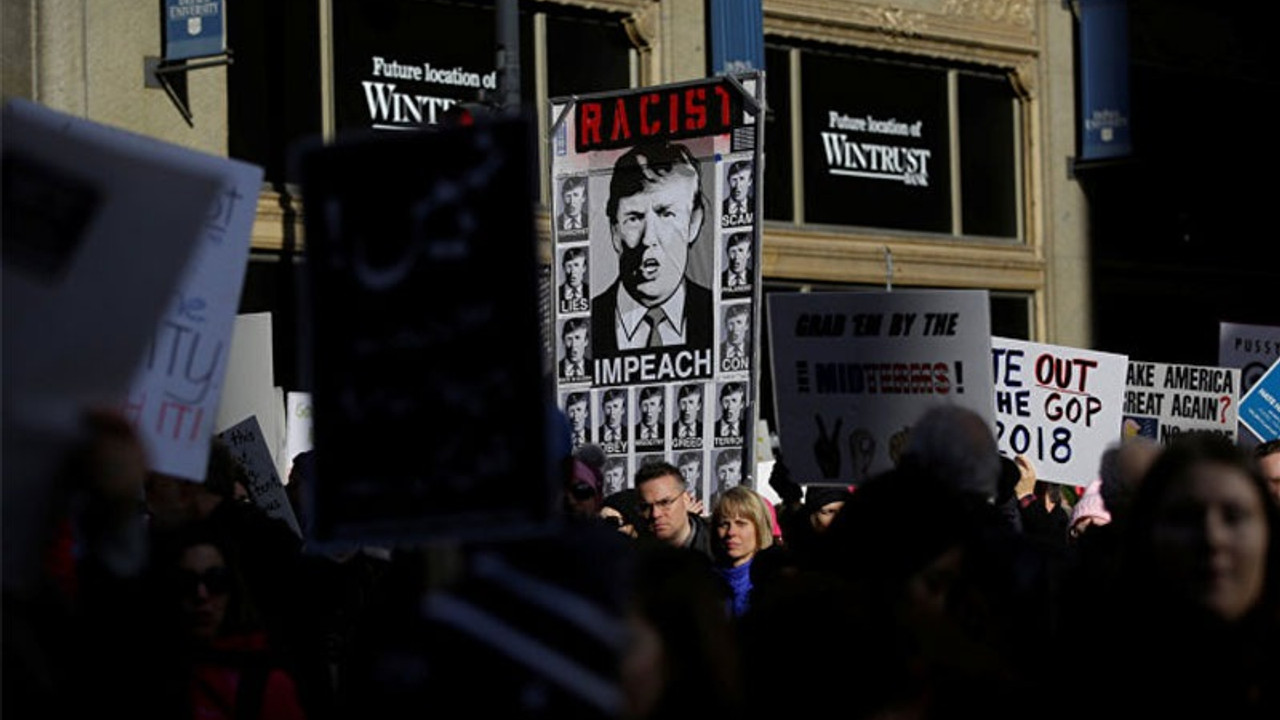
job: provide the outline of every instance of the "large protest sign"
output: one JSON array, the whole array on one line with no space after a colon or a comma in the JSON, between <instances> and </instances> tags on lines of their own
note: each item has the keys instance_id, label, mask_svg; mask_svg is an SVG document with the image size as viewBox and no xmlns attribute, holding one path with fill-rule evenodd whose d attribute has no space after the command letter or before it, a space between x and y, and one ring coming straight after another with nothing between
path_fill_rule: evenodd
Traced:
<instances>
[{"instance_id":1,"label":"large protest sign","mask_svg":"<svg viewBox=\"0 0 1280 720\"><path fill-rule=\"evenodd\" d=\"M1141 436L1165 442L1186 431L1210 431L1219 433L1234 441L1236 437L1240 374L1239 369L1131 361L1128 365L1124 402L1122 431L1124 436Z\"/></svg>"},{"instance_id":2,"label":"large protest sign","mask_svg":"<svg viewBox=\"0 0 1280 720\"><path fill-rule=\"evenodd\" d=\"M1257 382L1272 364L1280 359L1280 326L1269 326L1224 322L1220 322L1218 365L1222 367L1239 368L1242 374L1240 392L1241 397Z\"/></svg>"},{"instance_id":3,"label":"large protest sign","mask_svg":"<svg viewBox=\"0 0 1280 720\"><path fill-rule=\"evenodd\" d=\"M223 389L214 430L219 433L251 417L256 417L268 447L274 459L281 452L285 423L283 393L278 393L274 377L273 317L270 312L241 313L235 316Z\"/></svg>"},{"instance_id":4,"label":"large protest sign","mask_svg":"<svg viewBox=\"0 0 1280 720\"><path fill-rule=\"evenodd\" d=\"M300 392L288 392L285 396L286 415L284 448L278 466L283 467L282 472L285 479L290 476L294 459L298 454L312 449L314 444L314 435L312 419L312 399L310 393Z\"/></svg>"},{"instance_id":5,"label":"large protest sign","mask_svg":"<svg viewBox=\"0 0 1280 720\"><path fill-rule=\"evenodd\" d=\"M783 458L799 483L848 485L861 482L896 465L914 423L931 407L945 403L971 408L994 426L991 378L987 371L991 353L988 297L986 291L896 291L857 293L773 293L769 301L775 396Z\"/></svg>"},{"instance_id":6,"label":"large protest sign","mask_svg":"<svg viewBox=\"0 0 1280 720\"><path fill-rule=\"evenodd\" d=\"M242 467L248 480L247 490L253 502L264 510L268 516L284 521L300 538L302 533L275 466L273 458L256 417L250 417L216 436L230 448L233 457Z\"/></svg>"},{"instance_id":7,"label":"large protest sign","mask_svg":"<svg viewBox=\"0 0 1280 720\"><path fill-rule=\"evenodd\" d=\"M748 460L741 478L726 470L723 484L751 483L757 391L760 278L759 259L763 126L763 74L746 75L551 101L551 125L554 323L557 397L579 401L585 392L595 423L579 441L600 444L614 464L625 463L628 484L642 460L657 458L688 467L709 468L730 448ZM700 472L699 496L710 497L708 473Z\"/></svg>"},{"instance_id":8,"label":"large protest sign","mask_svg":"<svg viewBox=\"0 0 1280 720\"><path fill-rule=\"evenodd\" d=\"M1239 417L1242 424L1262 442L1280 439L1280 360L1276 360L1240 401Z\"/></svg>"},{"instance_id":9,"label":"large protest sign","mask_svg":"<svg viewBox=\"0 0 1280 720\"><path fill-rule=\"evenodd\" d=\"M1220 322L1218 366L1241 369L1241 381L1239 393L1242 400L1252 387L1275 361L1280 360L1280 326L1273 326ZM1242 445L1249 446L1255 443L1257 439L1249 429L1241 427L1238 440Z\"/></svg>"},{"instance_id":10,"label":"large protest sign","mask_svg":"<svg viewBox=\"0 0 1280 720\"><path fill-rule=\"evenodd\" d=\"M528 167L531 157L524 122L508 120L437 132L340 136L332 145L300 147L296 169L306 196L307 288L304 308L312 334L304 340L305 377L312 377L316 478L303 492L316 544L356 542L402 544L443 536L453 538L508 536L536 531L549 520L553 502L545 432L546 417L538 330L534 236ZM393 183L373 182L390 168L412 169Z\"/></svg>"},{"instance_id":11,"label":"large protest sign","mask_svg":"<svg viewBox=\"0 0 1280 720\"><path fill-rule=\"evenodd\" d=\"M203 236L165 315L161 319L124 405L150 451L153 471L202 482L228 361L233 325L238 308L263 172L258 166L226 160L219 201L204 218Z\"/></svg>"},{"instance_id":12,"label":"large protest sign","mask_svg":"<svg viewBox=\"0 0 1280 720\"><path fill-rule=\"evenodd\" d=\"M991 340L992 367L995 385L996 433L999 450L1007 456L1026 455L1036 467L1039 479L1061 484L1085 486L1098 477L1100 459L1107 446L1120 438L1128 358L1123 355L996 337Z\"/></svg>"},{"instance_id":13,"label":"large protest sign","mask_svg":"<svg viewBox=\"0 0 1280 720\"><path fill-rule=\"evenodd\" d=\"M113 407L122 397L181 273L191 256L220 187L226 161L96 124L25 101L12 99L3 108L3 240L2 314L3 318L3 522L4 576L6 589L24 583L41 555L35 544L46 527L54 477L82 430L82 412L91 407Z\"/></svg>"}]
</instances>

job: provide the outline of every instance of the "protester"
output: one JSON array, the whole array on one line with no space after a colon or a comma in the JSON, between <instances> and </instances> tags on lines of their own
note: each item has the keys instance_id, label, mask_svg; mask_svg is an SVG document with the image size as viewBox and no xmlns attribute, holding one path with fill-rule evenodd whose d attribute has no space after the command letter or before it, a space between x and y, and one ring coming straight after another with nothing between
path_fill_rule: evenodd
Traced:
<instances>
[{"instance_id":1,"label":"protester","mask_svg":"<svg viewBox=\"0 0 1280 720\"><path fill-rule=\"evenodd\" d=\"M1101 495L1101 480L1099 479L1089 484L1086 489L1072 509L1068 530L1069 539L1073 542L1077 541L1089 528L1105 526L1111 521L1111 514L1106 508Z\"/></svg>"},{"instance_id":2,"label":"protester","mask_svg":"<svg viewBox=\"0 0 1280 720\"><path fill-rule=\"evenodd\" d=\"M603 477L599 470L574 457L565 459L566 474L564 488L564 507L569 516L578 519L597 518L603 505L602 489L603 485Z\"/></svg>"},{"instance_id":3,"label":"protester","mask_svg":"<svg viewBox=\"0 0 1280 720\"><path fill-rule=\"evenodd\" d=\"M708 571L705 559L670 545L642 543L636 565L633 596L628 619L631 640L623 660L621 674L627 702L624 718L640 720L727 717L740 717L744 713L739 654L729 614L725 612L726 592L718 578Z\"/></svg>"},{"instance_id":4,"label":"protester","mask_svg":"<svg viewBox=\"0 0 1280 720\"><path fill-rule=\"evenodd\" d=\"M189 663L190 718L255 718L287 720L305 718L296 684L280 659L274 656L259 617L241 581L234 553L211 527L197 523L166 537L159 547L156 569L177 611L179 637L185 640L185 655L169 660Z\"/></svg>"},{"instance_id":5,"label":"protester","mask_svg":"<svg viewBox=\"0 0 1280 720\"><path fill-rule=\"evenodd\" d=\"M756 555L773 544L772 523L763 498L747 487L737 485L721 494L713 509L711 524L716 533L715 551L717 572L727 583L732 593L732 614L739 617L745 614L749 606L752 587L751 564Z\"/></svg>"},{"instance_id":6,"label":"protester","mask_svg":"<svg viewBox=\"0 0 1280 720\"><path fill-rule=\"evenodd\" d=\"M641 467L635 478L635 486L638 492L641 512L648 533L662 542L677 547L689 548L698 552L708 559L712 558L711 533L704 519L699 515L689 511L690 498L685 480L677 467L666 462L654 462Z\"/></svg>"},{"instance_id":7,"label":"protester","mask_svg":"<svg viewBox=\"0 0 1280 720\"><path fill-rule=\"evenodd\" d=\"M1065 549L1071 517L1064 504L1060 487L1044 481L1037 481L1031 495L1021 509L1021 521L1024 534L1033 541L1055 550Z\"/></svg>"},{"instance_id":8,"label":"protester","mask_svg":"<svg viewBox=\"0 0 1280 720\"><path fill-rule=\"evenodd\" d=\"M600 516L609 525L615 526L618 531L634 539L638 537L639 529L644 523L638 503L638 492L634 489L625 489L606 496L603 501L603 506L600 511Z\"/></svg>"},{"instance_id":9,"label":"protester","mask_svg":"<svg viewBox=\"0 0 1280 720\"><path fill-rule=\"evenodd\" d=\"M1011 641L1015 628L1002 610L1010 606L1007 567L990 554L985 534L996 523L994 507L967 503L964 490L916 467L904 467L882 474L859 486L831 524L826 559L829 569L850 584L858 613L859 641L852 664L859 669L859 691L842 696L849 702L849 717L974 717L1011 716L1015 708L1005 705L1020 694L1015 649Z\"/></svg>"},{"instance_id":10,"label":"protester","mask_svg":"<svg viewBox=\"0 0 1280 720\"><path fill-rule=\"evenodd\" d=\"M1104 611L1088 618L1091 634L1103 644L1096 652L1075 652L1072 661L1088 660L1098 677L1125 678L1110 685L1107 703L1100 707L1090 704L1090 715L1104 717L1162 716L1248 718L1280 717L1280 696L1274 683L1280 668L1280 508L1271 500L1266 484L1247 455L1228 440L1210 433L1192 432L1176 437L1151 465L1135 494L1126 522L1115 590Z\"/></svg>"},{"instance_id":11,"label":"protester","mask_svg":"<svg viewBox=\"0 0 1280 720\"><path fill-rule=\"evenodd\" d=\"M1261 473L1266 480L1273 498L1280 502L1280 438L1256 445L1254 451L1254 457Z\"/></svg>"}]
</instances>

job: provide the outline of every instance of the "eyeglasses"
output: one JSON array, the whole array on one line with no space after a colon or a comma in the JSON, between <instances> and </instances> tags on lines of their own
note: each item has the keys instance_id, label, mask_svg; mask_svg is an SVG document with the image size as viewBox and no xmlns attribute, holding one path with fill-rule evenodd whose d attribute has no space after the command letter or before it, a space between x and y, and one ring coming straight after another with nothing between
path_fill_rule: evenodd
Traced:
<instances>
[{"instance_id":1,"label":"eyeglasses","mask_svg":"<svg viewBox=\"0 0 1280 720\"><path fill-rule=\"evenodd\" d=\"M673 505L681 498L681 494L651 503L640 502L640 508L643 515L651 515L657 510L662 510L664 513L669 511Z\"/></svg>"},{"instance_id":2,"label":"eyeglasses","mask_svg":"<svg viewBox=\"0 0 1280 720\"><path fill-rule=\"evenodd\" d=\"M572 486L569 491L571 496L576 500L583 501L591 499L596 496L595 488L588 484L580 483Z\"/></svg>"},{"instance_id":3,"label":"eyeglasses","mask_svg":"<svg viewBox=\"0 0 1280 720\"><path fill-rule=\"evenodd\" d=\"M197 594L199 586L203 585L210 595L219 595L226 594L230 589L231 584L229 572L226 567L212 567L201 573L197 573L187 570L179 571L175 576L175 585L183 593L189 595Z\"/></svg>"}]
</instances>

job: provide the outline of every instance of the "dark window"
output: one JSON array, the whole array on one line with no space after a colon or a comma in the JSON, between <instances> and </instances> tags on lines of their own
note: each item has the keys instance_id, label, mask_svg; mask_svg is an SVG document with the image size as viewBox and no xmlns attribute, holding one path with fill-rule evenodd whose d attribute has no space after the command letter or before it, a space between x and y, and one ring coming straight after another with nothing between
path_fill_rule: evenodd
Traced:
<instances>
[{"instance_id":1,"label":"dark window","mask_svg":"<svg viewBox=\"0 0 1280 720\"><path fill-rule=\"evenodd\" d=\"M302 319L297 316L298 284L302 269L301 264L290 259L297 257L290 253L255 253L251 254L247 267L238 310L239 314L272 312L273 376L276 385L291 390L310 386L298 374L298 324Z\"/></svg>"},{"instance_id":2,"label":"dark window","mask_svg":"<svg viewBox=\"0 0 1280 720\"><path fill-rule=\"evenodd\" d=\"M608 91L626 88L630 86L630 41L618 17L597 15L592 17L549 15L546 22L547 34L548 96L552 97Z\"/></svg>"},{"instance_id":3,"label":"dark window","mask_svg":"<svg viewBox=\"0 0 1280 720\"><path fill-rule=\"evenodd\" d=\"M765 219L794 221L792 144L790 56L789 49L767 45L765 52L766 73L766 102L767 106L765 140L764 193L763 198Z\"/></svg>"},{"instance_id":4,"label":"dark window","mask_svg":"<svg viewBox=\"0 0 1280 720\"><path fill-rule=\"evenodd\" d=\"M1014 119L1015 96L1008 80L961 73L958 80L962 230L964 234L1015 238L1018 234L1017 221L1017 176Z\"/></svg>"},{"instance_id":5,"label":"dark window","mask_svg":"<svg viewBox=\"0 0 1280 720\"><path fill-rule=\"evenodd\" d=\"M493 8L468 3L392 0L333 0L333 49L335 126L338 131L367 129L394 130L438 123L451 102L480 100L486 93L494 100L501 77L496 67L496 23Z\"/></svg>"},{"instance_id":6,"label":"dark window","mask_svg":"<svg viewBox=\"0 0 1280 720\"><path fill-rule=\"evenodd\" d=\"M1007 292L991 292L990 297L991 331L993 336L1024 340L1031 340L1031 297L1029 293Z\"/></svg>"},{"instance_id":7,"label":"dark window","mask_svg":"<svg viewBox=\"0 0 1280 720\"><path fill-rule=\"evenodd\" d=\"M766 47L769 111L766 132L767 148L765 218L794 222L800 214L804 224L868 227L947 234L1010 238L1019 238L1020 151L1018 145L1019 100L1008 77L988 67L967 63L939 63L911 55L841 47L777 36ZM792 127L790 52L798 49L802 127ZM793 207L793 141L798 141L802 153L804 213ZM954 103L948 92L948 78L953 73L958 77ZM953 176L959 177L959 208L953 202ZM951 138L954 120L959 152L953 156Z\"/></svg>"},{"instance_id":8,"label":"dark window","mask_svg":"<svg viewBox=\"0 0 1280 720\"><path fill-rule=\"evenodd\" d=\"M228 152L231 157L263 166L268 182L285 181L288 148L294 140L320 134L322 121L320 63L319 4L313 0L244 0L233 4L226 16L228 45L233 54L233 63L227 69Z\"/></svg>"},{"instance_id":9,"label":"dark window","mask_svg":"<svg viewBox=\"0 0 1280 720\"><path fill-rule=\"evenodd\" d=\"M949 233L952 228L947 75L941 70L807 51L801 55L803 124L805 217L807 223L880 227Z\"/></svg>"}]
</instances>

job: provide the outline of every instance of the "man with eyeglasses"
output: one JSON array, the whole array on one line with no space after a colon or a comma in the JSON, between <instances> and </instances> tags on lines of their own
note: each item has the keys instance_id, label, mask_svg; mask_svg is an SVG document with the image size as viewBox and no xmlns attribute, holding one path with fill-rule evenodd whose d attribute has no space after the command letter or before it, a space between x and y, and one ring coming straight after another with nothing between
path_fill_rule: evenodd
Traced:
<instances>
[{"instance_id":1,"label":"man with eyeglasses","mask_svg":"<svg viewBox=\"0 0 1280 720\"><path fill-rule=\"evenodd\" d=\"M677 467L665 461L646 464L637 471L635 483L639 497L639 508L648 532L659 540L676 547L688 548L699 552L712 559L710 530L702 517L689 511L690 499L685 479Z\"/></svg>"}]
</instances>

